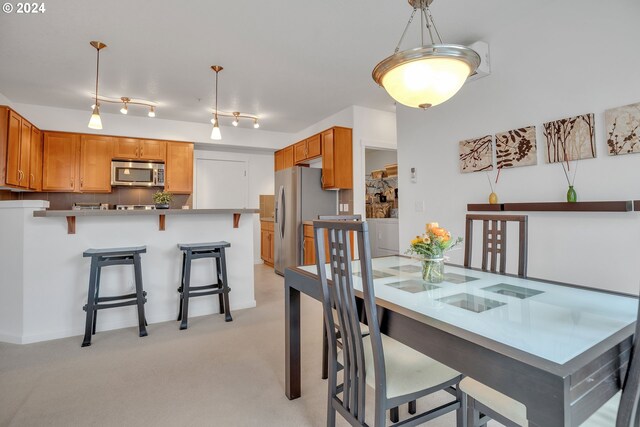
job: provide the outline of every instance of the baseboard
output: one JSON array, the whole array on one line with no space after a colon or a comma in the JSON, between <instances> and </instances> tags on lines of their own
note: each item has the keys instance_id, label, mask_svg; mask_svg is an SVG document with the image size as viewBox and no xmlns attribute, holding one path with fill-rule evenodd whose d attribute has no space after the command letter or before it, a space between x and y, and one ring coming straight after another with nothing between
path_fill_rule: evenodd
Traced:
<instances>
[{"instance_id":1,"label":"baseboard","mask_svg":"<svg viewBox=\"0 0 640 427\"><path fill-rule=\"evenodd\" d=\"M15 344L27 344L77 336L82 336L84 333L84 326L70 330L52 332L40 334L36 334L21 336L16 336L0 334L0 342L5 342ZM129 321L109 322L101 324L98 322L97 332L134 327L138 326L136 319ZM168 314L164 316L155 316L147 317L147 321L149 325L176 320L176 316ZM214 314L218 313L217 307L215 310L207 308L202 310L190 310L189 317L197 317ZM257 305L255 300L251 300L237 305L232 305L232 312L249 308L253 308Z\"/></svg>"}]
</instances>

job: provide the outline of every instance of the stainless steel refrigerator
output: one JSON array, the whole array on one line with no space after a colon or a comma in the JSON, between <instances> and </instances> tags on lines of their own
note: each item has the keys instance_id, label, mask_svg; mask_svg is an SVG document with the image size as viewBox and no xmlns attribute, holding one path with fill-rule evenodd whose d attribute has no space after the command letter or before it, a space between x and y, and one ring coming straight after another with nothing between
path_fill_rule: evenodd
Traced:
<instances>
[{"instance_id":1,"label":"stainless steel refrigerator","mask_svg":"<svg viewBox=\"0 0 640 427\"><path fill-rule=\"evenodd\" d=\"M302 222L317 219L317 215L335 215L337 211L337 191L322 190L321 179L321 169L295 166L275 172L275 188L276 192L274 233L275 237L274 248L274 267L277 274L284 275L285 268L302 264Z\"/></svg>"}]
</instances>

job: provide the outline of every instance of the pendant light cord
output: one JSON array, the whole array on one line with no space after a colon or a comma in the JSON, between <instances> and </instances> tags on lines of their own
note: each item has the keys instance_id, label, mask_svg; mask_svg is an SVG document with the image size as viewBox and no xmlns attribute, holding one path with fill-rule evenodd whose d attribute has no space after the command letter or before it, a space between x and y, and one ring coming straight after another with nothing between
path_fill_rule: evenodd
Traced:
<instances>
[{"instance_id":1,"label":"pendant light cord","mask_svg":"<svg viewBox=\"0 0 640 427\"><path fill-rule=\"evenodd\" d=\"M217 91L218 87L218 76L219 72L217 70L216 72L216 76L215 95L215 120L217 125L219 126L218 121L218 95Z\"/></svg>"},{"instance_id":2,"label":"pendant light cord","mask_svg":"<svg viewBox=\"0 0 640 427\"><path fill-rule=\"evenodd\" d=\"M421 42L422 46L425 46L424 39L424 28L427 28L432 45L436 45L432 30L432 26L438 39L440 44L442 44L442 40L436 26L428 6L427 7L426 2L420 1L420 18L421 22L420 26L421 36ZM394 51L395 54L400 50L400 47L413 20L418 10L418 7L414 7L411 15L406 25L399 41Z\"/></svg>"},{"instance_id":3,"label":"pendant light cord","mask_svg":"<svg viewBox=\"0 0 640 427\"><path fill-rule=\"evenodd\" d=\"M99 61L100 49L97 48L97 60L96 79L95 98L95 102L96 108L99 108L98 101L98 90L99 70Z\"/></svg>"}]
</instances>

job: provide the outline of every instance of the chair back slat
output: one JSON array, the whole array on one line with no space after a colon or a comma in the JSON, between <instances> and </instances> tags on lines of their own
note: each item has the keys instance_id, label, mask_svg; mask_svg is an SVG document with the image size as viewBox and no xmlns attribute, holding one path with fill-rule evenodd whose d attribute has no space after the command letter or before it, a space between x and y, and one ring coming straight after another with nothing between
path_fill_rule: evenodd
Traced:
<instances>
[{"instance_id":1,"label":"chair back slat","mask_svg":"<svg viewBox=\"0 0 640 427\"><path fill-rule=\"evenodd\" d=\"M379 378L383 379L380 390L376 387L376 395L380 392L386 395L384 363L373 288L370 247L366 222L341 218L336 220L314 221L314 231L318 274L323 292L323 308L329 347L329 384L331 395L337 399L340 393L336 383L337 371L337 341L340 337L342 344L342 355L343 377L341 405L361 424L365 425L366 372L363 340L356 297L351 260L350 234L354 233L357 241L360 255L360 274L362 281L365 311L369 320L369 330L374 359L374 366L368 369L374 369L377 384ZM325 272L325 231L329 250L329 275ZM334 307L336 311L337 326L332 313ZM328 283L328 275L332 280Z\"/></svg>"},{"instance_id":2,"label":"chair back slat","mask_svg":"<svg viewBox=\"0 0 640 427\"><path fill-rule=\"evenodd\" d=\"M465 250L464 263L465 267L471 267L473 235L473 224L475 220L482 221L482 259L481 268L486 271L501 273L506 273L507 249L507 228L509 222L519 222L519 240L518 275L522 277L526 277L527 264L527 247L528 243L527 228L527 215L475 215L469 214L466 216L465 235Z\"/></svg>"},{"instance_id":3,"label":"chair back slat","mask_svg":"<svg viewBox=\"0 0 640 427\"><path fill-rule=\"evenodd\" d=\"M638 312L633 346L627 374L622 387L622 394L616 420L616 427L637 427L640 423L640 414L638 408L640 404L640 352L637 346L640 335L640 299L639 302Z\"/></svg>"}]
</instances>

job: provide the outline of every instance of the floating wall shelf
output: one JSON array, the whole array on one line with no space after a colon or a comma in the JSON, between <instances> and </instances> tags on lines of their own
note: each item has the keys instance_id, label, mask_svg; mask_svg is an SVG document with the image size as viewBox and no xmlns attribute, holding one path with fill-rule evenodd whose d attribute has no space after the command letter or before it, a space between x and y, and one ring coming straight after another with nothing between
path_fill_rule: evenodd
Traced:
<instances>
[{"instance_id":1,"label":"floating wall shelf","mask_svg":"<svg viewBox=\"0 0 640 427\"><path fill-rule=\"evenodd\" d=\"M640 211L640 201L592 201L588 202L576 202L572 203L564 202L529 202L513 203L491 204L467 204L467 211L499 211L560 212L630 212L634 210L634 203L636 211Z\"/></svg>"}]
</instances>

